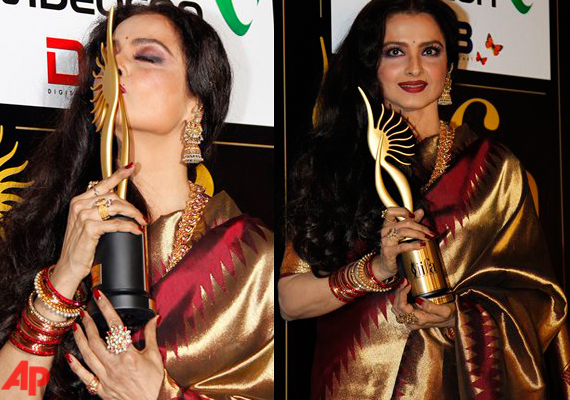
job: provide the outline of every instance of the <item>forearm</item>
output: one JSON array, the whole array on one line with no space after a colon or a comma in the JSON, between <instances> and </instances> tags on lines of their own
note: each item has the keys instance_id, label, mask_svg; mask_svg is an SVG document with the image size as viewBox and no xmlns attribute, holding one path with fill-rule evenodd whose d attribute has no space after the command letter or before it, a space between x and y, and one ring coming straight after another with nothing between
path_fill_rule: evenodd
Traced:
<instances>
[{"instance_id":1,"label":"forearm","mask_svg":"<svg viewBox=\"0 0 570 400\"><path fill-rule=\"evenodd\" d=\"M41 300L36 289L27 302L21 315L18 315L18 325L0 350L0 398L21 399L42 398L49 378L49 372L53 363L55 349L63 336L69 330L72 319L58 314ZM64 274L58 273L55 268L48 281L57 293L71 299L79 283ZM36 287L50 299L53 295L39 274L35 281Z\"/></svg>"},{"instance_id":2,"label":"forearm","mask_svg":"<svg viewBox=\"0 0 570 400\"><path fill-rule=\"evenodd\" d=\"M317 278L310 272L287 276L282 278L278 282L279 303L281 315L286 320L309 318L326 314L339 308L345 304L334 296L330 288L328 278Z\"/></svg>"},{"instance_id":3,"label":"forearm","mask_svg":"<svg viewBox=\"0 0 570 400\"><path fill-rule=\"evenodd\" d=\"M54 357L50 356L43 357L29 354L16 348L9 340L0 348L0 399L42 399L45 391L47 381L43 383L43 378L51 368Z\"/></svg>"}]
</instances>

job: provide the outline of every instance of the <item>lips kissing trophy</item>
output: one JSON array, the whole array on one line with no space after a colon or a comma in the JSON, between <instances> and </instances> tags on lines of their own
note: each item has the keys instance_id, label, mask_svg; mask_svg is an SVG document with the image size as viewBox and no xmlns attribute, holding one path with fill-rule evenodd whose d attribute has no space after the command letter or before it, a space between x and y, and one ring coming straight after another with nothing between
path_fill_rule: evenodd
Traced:
<instances>
[{"instance_id":1,"label":"lips kissing trophy","mask_svg":"<svg viewBox=\"0 0 570 400\"><path fill-rule=\"evenodd\" d=\"M363 90L358 87L366 106L368 121L368 130L367 135L369 149L375 160L375 185L380 198L385 207L399 207L385 187L382 175L382 168L393 179L406 209L413 213L413 203L410 186L404 174L398 169L387 161L388 157L404 165L411 165L398 159L398 155L410 156L414 153L407 153L413 144L408 145L404 144L414 137L410 132L407 138L404 133L411 130L409 126L400 115L399 120L395 120L396 113L392 110L387 111L382 104L380 118L375 126L371 106ZM425 298L437 304L444 304L453 301L454 297L447 283L445 269L438 244L435 237L426 242L426 246L420 249L407 251L400 254L397 259L399 267L404 270L406 276L411 285L411 296ZM417 241L417 239L405 238L401 241L410 242ZM399 221L404 219L398 216Z\"/></svg>"},{"instance_id":2,"label":"lips kissing trophy","mask_svg":"<svg viewBox=\"0 0 570 400\"><path fill-rule=\"evenodd\" d=\"M93 289L99 289L108 297L125 325L132 328L139 327L154 316L154 303L149 294L149 281L147 257L146 230L142 235L119 232L104 234L100 239L95 254L91 275ZM104 179L112 175L113 142L115 123L118 108L120 107L122 136L120 166L126 166L129 160L129 132L127 116L122 94L119 87L119 72L115 59L112 36L114 15L114 8L111 8L108 18L106 44L101 43L102 64L97 57L96 62L100 70L98 74L93 73L94 77L100 81L93 87L93 111L96 131L101 133L101 144L100 155L102 175ZM92 299L87 308L101 330L105 330L106 322ZM127 178L118 185L117 194L122 199L126 199ZM118 215L110 218L135 221L136 220L124 216Z\"/></svg>"}]
</instances>

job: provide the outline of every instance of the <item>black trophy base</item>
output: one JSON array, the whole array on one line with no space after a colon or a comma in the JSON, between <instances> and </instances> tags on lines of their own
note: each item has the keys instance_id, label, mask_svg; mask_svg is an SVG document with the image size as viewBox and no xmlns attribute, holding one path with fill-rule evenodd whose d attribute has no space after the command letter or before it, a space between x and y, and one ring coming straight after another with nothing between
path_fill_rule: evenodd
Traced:
<instances>
[{"instance_id":1,"label":"black trophy base","mask_svg":"<svg viewBox=\"0 0 570 400\"><path fill-rule=\"evenodd\" d=\"M103 292L113 305L117 313L125 326L133 332L143 327L155 314L149 307L149 299L147 296L128 293L118 293L110 294ZM93 298L87 305L87 311L94 320L101 334L105 333L109 328L103 315L100 311Z\"/></svg>"},{"instance_id":2,"label":"black trophy base","mask_svg":"<svg viewBox=\"0 0 570 400\"><path fill-rule=\"evenodd\" d=\"M103 292L110 301L122 320L124 325L134 331L145 325L147 321L155 315L148 291L148 268L146 264L146 247L145 238L146 234L138 235L123 232L105 233L100 239L95 253L94 266L91 273L93 290L97 289ZM95 300L91 299L86 308L97 324L100 332L106 332L108 329L106 321L97 306ZM133 219L122 216L116 216L112 219L130 220L136 223Z\"/></svg>"}]
</instances>

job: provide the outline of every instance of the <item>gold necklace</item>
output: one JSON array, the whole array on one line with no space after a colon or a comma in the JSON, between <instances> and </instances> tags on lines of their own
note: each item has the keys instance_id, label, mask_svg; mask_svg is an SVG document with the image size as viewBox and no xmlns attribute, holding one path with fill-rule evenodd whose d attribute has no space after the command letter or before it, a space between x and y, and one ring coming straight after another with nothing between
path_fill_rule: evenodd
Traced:
<instances>
[{"instance_id":1,"label":"gold necklace","mask_svg":"<svg viewBox=\"0 0 570 400\"><path fill-rule=\"evenodd\" d=\"M428 182L422 187L422 193L425 193L429 188L447 169L451 160L451 149L453 144L455 133L455 129L449 124L443 121L440 121L440 131L438 149L434 169Z\"/></svg>"},{"instance_id":2,"label":"gold necklace","mask_svg":"<svg viewBox=\"0 0 570 400\"><path fill-rule=\"evenodd\" d=\"M184 211L179 221L172 252L169 258L168 265L165 273L171 270L188 252L192 246L191 240L197 225L202 215L209 198L204 192L204 187L188 181L190 189L190 194Z\"/></svg>"}]
</instances>

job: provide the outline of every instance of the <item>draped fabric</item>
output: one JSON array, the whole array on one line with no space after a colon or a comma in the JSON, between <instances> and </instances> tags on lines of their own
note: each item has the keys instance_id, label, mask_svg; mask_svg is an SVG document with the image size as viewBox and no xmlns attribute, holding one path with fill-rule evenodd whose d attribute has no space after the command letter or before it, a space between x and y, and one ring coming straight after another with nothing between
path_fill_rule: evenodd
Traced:
<instances>
[{"instance_id":1,"label":"draped fabric","mask_svg":"<svg viewBox=\"0 0 570 400\"><path fill-rule=\"evenodd\" d=\"M168 270L167 261L171 251L177 222L182 215L181 211L160 218L149 227L149 255L151 266L151 296L156 300L157 312L163 317L157 331L157 339L166 369L164 382L159 398L235 400L240 399L273 399L274 331L273 234L257 221L241 214L233 202L224 192L210 199L192 238L193 244L189 252L176 266ZM139 332L134 339L143 340Z\"/></svg>"},{"instance_id":2,"label":"draped fabric","mask_svg":"<svg viewBox=\"0 0 570 400\"><path fill-rule=\"evenodd\" d=\"M312 399L375 400L498 399L535 400L552 398L548 382L555 379L563 384L567 394L570 380L568 337L564 323L567 310L566 299L551 270L547 248L535 210L522 165L508 149L493 140L479 138L465 126L457 128L450 168L428 190L422 202L428 216L422 222L438 233L439 243L450 284L455 294L456 316L455 339L450 339L438 328L409 331L406 326L397 323L392 312L393 293L368 295L318 318L316 346L312 377ZM433 168L438 142L437 135L420 143L412 168L418 181L426 183ZM306 266L289 246L281 273L307 273ZM548 377L543 354L551 343L558 358L548 369L559 375Z\"/></svg>"}]
</instances>

